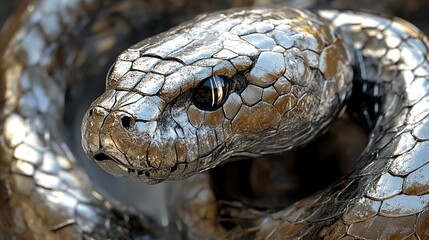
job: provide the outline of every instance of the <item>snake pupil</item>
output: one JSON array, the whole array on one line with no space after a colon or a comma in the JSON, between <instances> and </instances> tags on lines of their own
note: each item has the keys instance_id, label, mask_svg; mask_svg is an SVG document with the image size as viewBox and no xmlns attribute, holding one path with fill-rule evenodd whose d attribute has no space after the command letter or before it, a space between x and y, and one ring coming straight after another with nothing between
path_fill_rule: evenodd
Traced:
<instances>
[{"instance_id":1,"label":"snake pupil","mask_svg":"<svg viewBox=\"0 0 429 240\"><path fill-rule=\"evenodd\" d=\"M201 81L193 91L192 100L196 107L202 110L209 111L213 111L219 108L223 103L226 98L228 89L228 82L224 80L221 76L212 76Z\"/></svg>"}]
</instances>

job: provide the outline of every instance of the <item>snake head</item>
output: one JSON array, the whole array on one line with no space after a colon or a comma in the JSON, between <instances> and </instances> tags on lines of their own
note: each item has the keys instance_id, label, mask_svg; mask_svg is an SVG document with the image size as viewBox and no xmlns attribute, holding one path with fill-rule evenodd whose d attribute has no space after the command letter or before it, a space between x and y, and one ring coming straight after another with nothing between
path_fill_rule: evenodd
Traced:
<instances>
[{"instance_id":1,"label":"snake head","mask_svg":"<svg viewBox=\"0 0 429 240\"><path fill-rule=\"evenodd\" d=\"M93 103L84 118L82 128L82 142L87 155L108 171L116 175L129 177L148 183L155 183L166 180L180 179L213 167L233 157L252 156L283 151L304 144L316 136L339 112L351 86L351 71L349 54L333 29L317 16L309 12L285 8L267 9L237 9L205 15L132 46L120 55L109 73L105 93Z\"/></svg>"}]
</instances>

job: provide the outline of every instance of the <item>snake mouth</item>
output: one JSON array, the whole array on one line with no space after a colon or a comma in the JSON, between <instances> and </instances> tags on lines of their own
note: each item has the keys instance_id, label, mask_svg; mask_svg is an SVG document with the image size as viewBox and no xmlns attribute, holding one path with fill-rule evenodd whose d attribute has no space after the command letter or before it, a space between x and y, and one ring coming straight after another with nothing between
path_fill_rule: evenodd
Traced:
<instances>
[{"instance_id":1,"label":"snake mouth","mask_svg":"<svg viewBox=\"0 0 429 240\"><path fill-rule=\"evenodd\" d=\"M108 155L107 155L103 153L98 153L94 155L93 158L97 161L103 161L110 160L114 160L113 158Z\"/></svg>"},{"instance_id":2,"label":"snake mouth","mask_svg":"<svg viewBox=\"0 0 429 240\"><path fill-rule=\"evenodd\" d=\"M103 168L104 170L117 177L126 177L142 182L149 184L154 184L159 183L167 179L171 169L165 170L159 169L161 170L156 170L152 168L147 168L131 166L125 164L116 158L107 154L103 153L96 153L93 157L97 164Z\"/></svg>"},{"instance_id":3,"label":"snake mouth","mask_svg":"<svg viewBox=\"0 0 429 240\"><path fill-rule=\"evenodd\" d=\"M122 177L127 175L128 171L128 167L115 158L104 153L97 153L92 157L98 165L106 171L113 175L117 177Z\"/></svg>"}]
</instances>

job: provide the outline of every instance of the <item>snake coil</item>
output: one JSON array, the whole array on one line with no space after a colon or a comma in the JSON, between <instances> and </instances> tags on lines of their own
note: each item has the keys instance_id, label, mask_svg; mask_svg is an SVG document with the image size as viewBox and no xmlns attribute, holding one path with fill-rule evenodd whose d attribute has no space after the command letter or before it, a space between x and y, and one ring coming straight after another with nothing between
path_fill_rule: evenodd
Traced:
<instances>
[{"instance_id":1,"label":"snake coil","mask_svg":"<svg viewBox=\"0 0 429 240\"><path fill-rule=\"evenodd\" d=\"M171 216L174 223L185 237L194 238L317 239L347 239L428 238L429 167L429 59L427 38L416 27L398 18L389 19L361 12L329 10L307 11L276 5L228 10L199 16L172 29L137 43L120 54L108 75L105 92L90 106L82 125L82 144L88 156L110 173L153 184L166 180L183 179L204 171L235 157L258 157L295 148L306 144L324 131L343 109L345 102L355 90L373 100L374 124L368 145L353 170L328 188L285 209L273 212L263 212L247 208L223 209L215 197L207 175L200 174L184 180L186 184L180 188ZM153 221L129 208L110 202L91 188L90 181L64 141L62 117L67 86L77 79L70 71L91 61L83 59L99 59L92 64L105 64L102 56L115 44L107 41L96 48L100 55L91 56L91 52L78 49L83 45L92 43L79 37L104 28L101 20L125 10L123 5L102 0L60 1L39 0L32 3L15 15L2 36L2 57L0 69L0 235L11 238L53 239L63 237L70 239L140 238L154 237L162 231ZM245 223L228 229L219 222L219 214L223 211L231 211L237 222ZM142 26L125 17L121 23Z\"/></svg>"}]
</instances>

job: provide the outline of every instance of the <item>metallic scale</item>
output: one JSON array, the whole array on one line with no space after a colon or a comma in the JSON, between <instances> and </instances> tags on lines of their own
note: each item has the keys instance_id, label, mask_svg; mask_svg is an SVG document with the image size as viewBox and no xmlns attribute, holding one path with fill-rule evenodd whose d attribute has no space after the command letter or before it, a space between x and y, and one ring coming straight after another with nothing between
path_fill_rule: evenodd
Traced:
<instances>
[{"instance_id":1,"label":"metallic scale","mask_svg":"<svg viewBox=\"0 0 429 240\"><path fill-rule=\"evenodd\" d=\"M194 239L212 238L297 239L429 239L428 219L429 193L429 74L428 41L424 34L411 24L399 18L386 18L362 12L330 10L297 10L280 4L227 10L199 16L167 31L139 42L120 53L108 74L105 92L93 102L82 121L82 144L88 156L110 173L150 184L186 178L171 209L171 224L180 237ZM79 49L92 44L83 37L90 33L94 36L103 29L102 18L125 11L122 4L98 0L75 0L59 1L35 0L15 16L2 37L2 53L0 73L0 235L7 239L135 239L168 238L167 232L144 214L106 199L91 187L89 178L75 159L64 139L63 122L64 97L68 86L78 79L75 69L105 60ZM261 211L250 208L229 206L223 209L217 200L206 174L194 175L214 167L232 158L247 157L255 158L303 146L325 131L344 108L353 91L358 91L373 103L363 114L374 124L368 144L351 172L323 191L277 211ZM228 228L219 221L221 211L230 211L237 224ZM122 24L139 25L126 17ZM172 12L180 8L170 2ZM101 24L88 27L92 20Z\"/></svg>"}]
</instances>

